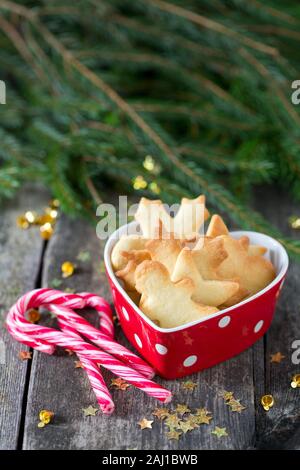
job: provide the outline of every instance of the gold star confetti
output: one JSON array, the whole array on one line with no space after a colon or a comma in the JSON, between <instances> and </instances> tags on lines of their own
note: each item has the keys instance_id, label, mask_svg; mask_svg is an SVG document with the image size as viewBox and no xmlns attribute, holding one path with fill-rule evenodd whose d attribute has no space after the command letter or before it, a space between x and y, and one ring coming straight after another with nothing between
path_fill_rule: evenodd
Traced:
<instances>
[{"instance_id":1,"label":"gold star confetti","mask_svg":"<svg viewBox=\"0 0 300 470\"><path fill-rule=\"evenodd\" d=\"M147 428L152 429L152 426L153 420L148 420L145 418L144 418L138 422L139 427L140 425L141 430L142 430Z\"/></svg>"},{"instance_id":2,"label":"gold star confetti","mask_svg":"<svg viewBox=\"0 0 300 470\"><path fill-rule=\"evenodd\" d=\"M120 390L125 391L129 386L130 388L130 384L129 384L124 380L121 378L117 378L115 379L111 379L111 385L117 389Z\"/></svg>"},{"instance_id":3,"label":"gold star confetti","mask_svg":"<svg viewBox=\"0 0 300 470\"><path fill-rule=\"evenodd\" d=\"M274 403L274 399L272 395L263 395L261 399L261 404L265 411L269 411L272 406L273 408Z\"/></svg>"},{"instance_id":4,"label":"gold star confetti","mask_svg":"<svg viewBox=\"0 0 300 470\"><path fill-rule=\"evenodd\" d=\"M89 261L91 259L91 255L89 251L80 251L76 258L78 261L85 262Z\"/></svg>"},{"instance_id":5,"label":"gold star confetti","mask_svg":"<svg viewBox=\"0 0 300 470\"><path fill-rule=\"evenodd\" d=\"M75 269L75 265L72 262L68 261L64 261L66 262L62 263L61 268L62 276L63 278L67 278L73 275Z\"/></svg>"},{"instance_id":6,"label":"gold star confetti","mask_svg":"<svg viewBox=\"0 0 300 470\"><path fill-rule=\"evenodd\" d=\"M32 358L32 352L26 351L20 351L19 354L19 358L24 361L25 360L33 359Z\"/></svg>"},{"instance_id":7,"label":"gold star confetti","mask_svg":"<svg viewBox=\"0 0 300 470\"><path fill-rule=\"evenodd\" d=\"M48 222L40 226L40 234L43 240L48 240L52 237L53 233L53 229L52 225Z\"/></svg>"},{"instance_id":8,"label":"gold star confetti","mask_svg":"<svg viewBox=\"0 0 300 470\"><path fill-rule=\"evenodd\" d=\"M291 215L293 216L289 217L289 221L290 227L296 230L299 230L300 228L300 217L295 215Z\"/></svg>"},{"instance_id":9,"label":"gold star confetti","mask_svg":"<svg viewBox=\"0 0 300 470\"><path fill-rule=\"evenodd\" d=\"M47 410L42 410L39 412L39 416L40 422L38 423L38 427L41 428L46 427L44 426L48 424L53 420L54 414L52 411Z\"/></svg>"},{"instance_id":10,"label":"gold star confetti","mask_svg":"<svg viewBox=\"0 0 300 470\"><path fill-rule=\"evenodd\" d=\"M221 428L219 427L217 425L213 431L211 431L211 434L215 435L219 438L228 436L228 434L225 427L223 428Z\"/></svg>"},{"instance_id":11,"label":"gold star confetti","mask_svg":"<svg viewBox=\"0 0 300 470\"><path fill-rule=\"evenodd\" d=\"M159 419L162 420L169 416L170 413L169 413L168 409L164 408L157 408L151 413Z\"/></svg>"},{"instance_id":12,"label":"gold star confetti","mask_svg":"<svg viewBox=\"0 0 300 470\"><path fill-rule=\"evenodd\" d=\"M65 349L65 353L66 351L69 356L75 355L74 354L74 352L73 351L69 349Z\"/></svg>"},{"instance_id":13,"label":"gold star confetti","mask_svg":"<svg viewBox=\"0 0 300 470\"><path fill-rule=\"evenodd\" d=\"M294 375L292 379L291 386L293 388L300 388L300 374L295 374L297 375Z\"/></svg>"},{"instance_id":14,"label":"gold star confetti","mask_svg":"<svg viewBox=\"0 0 300 470\"><path fill-rule=\"evenodd\" d=\"M84 416L96 416L96 415L99 410L96 408L95 408L91 405L86 408L83 408L82 410L84 414Z\"/></svg>"},{"instance_id":15,"label":"gold star confetti","mask_svg":"<svg viewBox=\"0 0 300 470\"><path fill-rule=\"evenodd\" d=\"M76 290L77 289L68 287L64 289L65 292L70 293L75 293Z\"/></svg>"},{"instance_id":16,"label":"gold star confetti","mask_svg":"<svg viewBox=\"0 0 300 470\"><path fill-rule=\"evenodd\" d=\"M181 430L184 434L195 429L195 426L187 420L186 421L182 420L182 422L181 420L178 426L178 429Z\"/></svg>"},{"instance_id":17,"label":"gold star confetti","mask_svg":"<svg viewBox=\"0 0 300 470\"><path fill-rule=\"evenodd\" d=\"M178 404L176 408L176 412L182 415L186 413L189 413L190 411L190 409L184 404Z\"/></svg>"},{"instance_id":18,"label":"gold star confetti","mask_svg":"<svg viewBox=\"0 0 300 470\"><path fill-rule=\"evenodd\" d=\"M168 426L170 429L177 428L180 422L180 418L176 415L178 414L172 413L174 414L168 414L170 415L166 418L164 422L166 426Z\"/></svg>"},{"instance_id":19,"label":"gold star confetti","mask_svg":"<svg viewBox=\"0 0 300 470\"><path fill-rule=\"evenodd\" d=\"M133 188L136 190L146 189L148 185L148 184L144 178L143 176L139 175L135 177L133 181Z\"/></svg>"},{"instance_id":20,"label":"gold star confetti","mask_svg":"<svg viewBox=\"0 0 300 470\"><path fill-rule=\"evenodd\" d=\"M205 408L198 408L196 411L195 422L198 424L209 424L211 419L212 419L211 412L210 412Z\"/></svg>"},{"instance_id":21,"label":"gold star confetti","mask_svg":"<svg viewBox=\"0 0 300 470\"><path fill-rule=\"evenodd\" d=\"M225 401L229 401L234 398L234 396L233 392L229 391L222 391L220 395Z\"/></svg>"},{"instance_id":22,"label":"gold star confetti","mask_svg":"<svg viewBox=\"0 0 300 470\"><path fill-rule=\"evenodd\" d=\"M194 415L192 415L188 416L185 420L185 422L189 424L192 428L193 429L199 428L198 419L200 417L198 417Z\"/></svg>"},{"instance_id":23,"label":"gold star confetti","mask_svg":"<svg viewBox=\"0 0 300 470\"><path fill-rule=\"evenodd\" d=\"M27 313L27 317L29 322L33 323L37 323L40 320L41 316L38 310L34 309L30 309Z\"/></svg>"},{"instance_id":24,"label":"gold star confetti","mask_svg":"<svg viewBox=\"0 0 300 470\"><path fill-rule=\"evenodd\" d=\"M80 361L76 360L75 362L74 360L75 368L79 368L83 369L84 367L82 363Z\"/></svg>"},{"instance_id":25,"label":"gold star confetti","mask_svg":"<svg viewBox=\"0 0 300 470\"><path fill-rule=\"evenodd\" d=\"M166 433L167 438L170 440L176 440L178 441L182 433L174 430L170 430L170 431Z\"/></svg>"},{"instance_id":26,"label":"gold star confetti","mask_svg":"<svg viewBox=\"0 0 300 470\"><path fill-rule=\"evenodd\" d=\"M190 380L183 382L181 385L184 390L189 390L193 391L198 385L197 383Z\"/></svg>"},{"instance_id":27,"label":"gold star confetti","mask_svg":"<svg viewBox=\"0 0 300 470\"><path fill-rule=\"evenodd\" d=\"M278 353L272 354L270 356L270 362L273 363L279 363L286 357L280 352L276 352Z\"/></svg>"},{"instance_id":28,"label":"gold star confetti","mask_svg":"<svg viewBox=\"0 0 300 470\"><path fill-rule=\"evenodd\" d=\"M231 411L236 412L242 413L240 412L246 409L246 407L241 404L240 401L241 400L231 399L230 401L225 404L230 405Z\"/></svg>"}]
</instances>

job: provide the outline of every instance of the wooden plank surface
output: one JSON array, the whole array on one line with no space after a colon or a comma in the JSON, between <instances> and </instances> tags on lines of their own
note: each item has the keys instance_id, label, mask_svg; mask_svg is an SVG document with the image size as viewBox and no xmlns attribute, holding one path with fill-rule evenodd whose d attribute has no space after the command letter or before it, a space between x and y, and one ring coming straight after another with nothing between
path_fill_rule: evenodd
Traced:
<instances>
[{"instance_id":1,"label":"wooden plank surface","mask_svg":"<svg viewBox=\"0 0 300 470\"><path fill-rule=\"evenodd\" d=\"M260 353L256 355L254 372L255 376L255 388L257 395L256 405L257 409L257 448L278 449L300 449L300 389L291 389L290 384L293 374L300 373L300 364L292 364L292 357L293 351L292 344L295 340L300 340L300 292L299 288L300 270L300 263L291 260L288 274L277 307L275 318L265 338L265 359L264 364ZM272 190L261 189L256 196L256 206L264 215L282 230L285 235L296 239L300 236L299 232L290 228L288 222L289 215L300 215L299 204L293 203L282 193ZM265 413L259 404L259 398L264 393L270 393L274 395L275 404L270 412ZM280 364L270 362L270 355L280 351L285 357ZM300 358L300 351L297 357ZM260 201L264 201L263 206Z\"/></svg>"},{"instance_id":2,"label":"wooden plank surface","mask_svg":"<svg viewBox=\"0 0 300 470\"><path fill-rule=\"evenodd\" d=\"M35 352L30 375L23 445L24 449L205 449L300 448L299 422L300 398L299 389L295 390L290 387L291 376L299 370L299 366L291 363L292 350L291 345L294 340L300 339L299 302L298 282L300 265L292 263L272 327L266 336L243 354L211 369L190 377L199 385L193 392L182 390L182 384L186 379L171 381L156 379L174 391L174 404L185 403L192 409L205 406L212 412L214 418L210 425L204 425L182 437L179 442L167 440L165 425L155 419L152 430L140 430L137 423L143 417L149 418L157 403L131 387L126 392L111 390L117 408L113 416L84 417L82 409L91 404L96 407L96 400L83 370L74 368L75 356L69 356L62 350L52 357ZM60 267L62 262L69 260L77 263L76 274L60 284L59 289L73 288L77 291L90 290L111 299L101 262L103 245L96 237L94 228L84 221L72 220L64 216L59 220L55 234L48 245L43 263L43 286L51 286L54 280L61 280ZM11 404L9 421L7 412L0 411L0 419L7 423L3 448L14 448L16 444L16 435L21 413L21 402L26 379L23 364L14 359L3 380L15 381L17 385ZM269 219L289 233L287 217L299 210L280 195L264 192L257 195L258 206ZM240 414L231 412L217 393L224 389L233 391L247 408ZM39 410L47 408L55 412L55 421L43 429L37 428ZM263 393L274 393L275 406L268 414L258 404ZM215 426L226 427L230 436L220 439L210 433ZM286 356L281 364L271 364L269 355L280 351ZM78 261L77 256L82 251L88 252L92 258L87 261ZM124 345L129 345L118 327L116 336ZM18 278L24 283L24 289L31 288L26 282L28 271ZM51 325L55 325L55 320L45 313L43 321ZM20 347L9 340L9 347L16 351ZM96 316L88 311L87 318L93 322ZM108 384L112 376L105 372ZM28 253L32 267L35 262ZM4 377L0 367L0 381ZM291 236L298 236L297 232L291 232ZM264 199L264 207L259 206ZM15 216L9 215L13 221ZM16 402L20 403L17 409Z\"/></svg>"},{"instance_id":3,"label":"wooden plank surface","mask_svg":"<svg viewBox=\"0 0 300 470\"><path fill-rule=\"evenodd\" d=\"M22 230L16 226L16 219L18 215L29 209L41 210L48 200L47 194L43 191L30 187L21 191L15 199L6 204L1 211L0 254L0 357L0 449L16 449L18 442L19 429L22 419L22 407L27 398L24 394L27 373L31 363L19 360L19 351L28 349L13 340L4 327L5 316L9 308L17 299L20 295L35 287L36 280L39 272L41 256L43 247L43 242L38 233L38 229Z\"/></svg>"},{"instance_id":4,"label":"wooden plank surface","mask_svg":"<svg viewBox=\"0 0 300 470\"><path fill-rule=\"evenodd\" d=\"M40 354L35 354L31 374L25 430L24 449L168 449L227 448L236 449L253 447L255 432L253 376L253 355L251 349L234 359L190 378L198 383L198 387L192 392L182 390L182 384L186 379L171 381L156 379L174 391L174 406L179 403L185 403L191 408L206 407L213 412L214 419L209 426L204 425L182 437L179 442L167 440L166 427L156 419L152 429L141 431L137 423L142 418L152 419L151 414L157 403L138 390L130 388L125 392L112 390L116 405L116 410L113 416L84 417L82 409L91 404L95 406L96 401L83 370L74 368L74 356L68 357L65 353L52 357ZM60 278L60 265L65 260L76 262L78 253L83 249L91 254L91 262L79 263L77 273L62 284L60 288L71 287L77 290L90 290L110 298L105 274L101 272L102 248L101 243L97 240L94 229L82 221L72 221L63 216L58 223L57 230L48 247L44 265L43 284L50 286L54 279ZM242 414L232 413L218 394L222 389L231 390L246 404L247 408ZM52 425L42 429L37 428L39 410L45 408L54 410L56 417ZM211 433L215 425L228 428L229 437L220 440ZM118 328L117 337L123 344L129 345ZM112 375L105 373L108 383Z\"/></svg>"}]
</instances>

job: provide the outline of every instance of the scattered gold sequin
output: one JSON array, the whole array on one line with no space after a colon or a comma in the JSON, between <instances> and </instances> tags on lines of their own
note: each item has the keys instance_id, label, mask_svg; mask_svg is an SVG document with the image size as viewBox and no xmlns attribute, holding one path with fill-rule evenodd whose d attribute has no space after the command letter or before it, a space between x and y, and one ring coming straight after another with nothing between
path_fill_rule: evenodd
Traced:
<instances>
[{"instance_id":1,"label":"scattered gold sequin","mask_svg":"<svg viewBox=\"0 0 300 470\"><path fill-rule=\"evenodd\" d=\"M99 410L96 408L95 408L91 405L86 408L83 408L82 410L84 414L84 416L96 416L96 414Z\"/></svg>"},{"instance_id":2,"label":"scattered gold sequin","mask_svg":"<svg viewBox=\"0 0 300 470\"><path fill-rule=\"evenodd\" d=\"M38 310L34 309L30 309L27 313L27 317L30 323L36 323L40 320L41 316Z\"/></svg>"},{"instance_id":3,"label":"scattered gold sequin","mask_svg":"<svg viewBox=\"0 0 300 470\"><path fill-rule=\"evenodd\" d=\"M73 275L75 269L75 265L73 263L69 261L65 261L61 266L62 277L65 278L67 278Z\"/></svg>"},{"instance_id":4,"label":"scattered gold sequin","mask_svg":"<svg viewBox=\"0 0 300 470\"><path fill-rule=\"evenodd\" d=\"M144 160L143 165L145 169L151 173L156 174L160 173L161 169L160 165L156 163L152 156L151 155L147 155Z\"/></svg>"},{"instance_id":5,"label":"scattered gold sequin","mask_svg":"<svg viewBox=\"0 0 300 470\"><path fill-rule=\"evenodd\" d=\"M19 354L19 358L22 360L27 360L32 359L32 353L28 351L20 351Z\"/></svg>"},{"instance_id":6,"label":"scattered gold sequin","mask_svg":"<svg viewBox=\"0 0 300 470\"><path fill-rule=\"evenodd\" d=\"M214 430L210 432L212 433L211 434L215 435L219 438L228 436L228 434L225 427L223 428L216 426Z\"/></svg>"},{"instance_id":7,"label":"scattered gold sequin","mask_svg":"<svg viewBox=\"0 0 300 470\"><path fill-rule=\"evenodd\" d=\"M26 229L28 229L30 225L25 216L23 215L21 215L17 217L16 222L18 227L25 230Z\"/></svg>"},{"instance_id":8,"label":"scattered gold sequin","mask_svg":"<svg viewBox=\"0 0 300 470\"><path fill-rule=\"evenodd\" d=\"M139 427L140 425L141 430L149 428L150 429L152 429L152 426L153 420L148 420L145 418L141 419L138 423Z\"/></svg>"},{"instance_id":9,"label":"scattered gold sequin","mask_svg":"<svg viewBox=\"0 0 300 470\"><path fill-rule=\"evenodd\" d=\"M53 227L55 224L58 214L58 207L59 203L56 199L56 203L52 201L50 207L46 207L43 214L38 214L34 211L30 210L26 211L24 214L17 217L17 226L23 229L27 229L32 226L39 226L40 233L41 237L45 240L49 240L53 233Z\"/></svg>"},{"instance_id":10,"label":"scattered gold sequin","mask_svg":"<svg viewBox=\"0 0 300 470\"><path fill-rule=\"evenodd\" d=\"M177 413L182 415L186 413L190 413L191 410L184 404L178 404L176 408L176 411Z\"/></svg>"},{"instance_id":11,"label":"scattered gold sequin","mask_svg":"<svg viewBox=\"0 0 300 470\"><path fill-rule=\"evenodd\" d=\"M52 225L48 222L40 226L40 233L41 237L45 240L49 240L53 234L53 229Z\"/></svg>"},{"instance_id":12,"label":"scattered gold sequin","mask_svg":"<svg viewBox=\"0 0 300 470\"><path fill-rule=\"evenodd\" d=\"M133 188L136 190L146 189L148 185L147 181L142 177L144 176L139 175L135 177L133 181Z\"/></svg>"},{"instance_id":13,"label":"scattered gold sequin","mask_svg":"<svg viewBox=\"0 0 300 470\"><path fill-rule=\"evenodd\" d=\"M300 229L300 217L295 215L291 215L293 216L289 217L289 221L290 227L297 230Z\"/></svg>"},{"instance_id":14,"label":"scattered gold sequin","mask_svg":"<svg viewBox=\"0 0 300 470\"><path fill-rule=\"evenodd\" d=\"M37 225L41 226L47 223L51 224L51 225L55 223L55 218L48 214L43 214L36 217L35 225Z\"/></svg>"},{"instance_id":15,"label":"scattered gold sequin","mask_svg":"<svg viewBox=\"0 0 300 470\"><path fill-rule=\"evenodd\" d=\"M160 194L161 190L158 184L154 181L149 184L149 189L155 194Z\"/></svg>"},{"instance_id":16,"label":"scattered gold sequin","mask_svg":"<svg viewBox=\"0 0 300 470\"><path fill-rule=\"evenodd\" d=\"M58 216L58 210L55 208L51 207L47 207L45 210L45 214L51 218L53 222L54 220L55 222L55 220Z\"/></svg>"},{"instance_id":17,"label":"scattered gold sequin","mask_svg":"<svg viewBox=\"0 0 300 470\"><path fill-rule=\"evenodd\" d=\"M198 384L197 383L190 380L183 382L181 385L184 390L189 390L193 391L196 387L197 389Z\"/></svg>"},{"instance_id":18,"label":"scattered gold sequin","mask_svg":"<svg viewBox=\"0 0 300 470\"><path fill-rule=\"evenodd\" d=\"M300 374L295 374L297 375L294 375L292 379L291 386L293 388L300 388Z\"/></svg>"},{"instance_id":19,"label":"scattered gold sequin","mask_svg":"<svg viewBox=\"0 0 300 470\"><path fill-rule=\"evenodd\" d=\"M170 413L169 412L167 408L157 408L151 413L159 419L162 420L169 416Z\"/></svg>"},{"instance_id":20,"label":"scattered gold sequin","mask_svg":"<svg viewBox=\"0 0 300 470\"><path fill-rule=\"evenodd\" d=\"M40 428L41 428L48 424L53 420L54 414L52 411L46 410L41 410L39 414L40 423L39 421L38 426Z\"/></svg>"},{"instance_id":21,"label":"scattered gold sequin","mask_svg":"<svg viewBox=\"0 0 300 470\"><path fill-rule=\"evenodd\" d=\"M49 203L50 207L54 208L58 208L60 205L60 201L57 199L52 199Z\"/></svg>"},{"instance_id":22,"label":"scattered gold sequin","mask_svg":"<svg viewBox=\"0 0 300 470\"><path fill-rule=\"evenodd\" d=\"M276 352L278 353L272 354L270 356L270 362L273 363L279 363L286 357L280 352Z\"/></svg>"},{"instance_id":23,"label":"scattered gold sequin","mask_svg":"<svg viewBox=\"0 0 300 470\"><path fill-rule=\"evenodd\" d=\"M111 385L117 389L120 390L125 391L129 386L130 388L130 384L129 384L124 380L121 378L117 378L115 379L111 379Z\"/></svg>"},{"instance_id":24,"label":"scattered gold sequin","mask_svg":"<svg viewBox=\"0 0 300 470\"><path fill-rule=\"evenodd\" d=\"M261 404L265 411L269 411L272 406L273 408L274 403L274 399L272 395L263 395L261 399Z\"/></svg>"},{"instance_id":25,"label":"scattered gold sequin","mask_svg":"<svg viewBox=\"0 0 300 470\"><path fill-rule=\"evenodd\" d=\"M33 211L26 211L24 215L25 218L30 225L35 223L35 222L37 218L37 213Z\"/></svg>"},{"instance_id":26,"label":"scattered gold sequin","mask_svg":"<svg viewBox=\"0 0 300 470\"><path fill-rule=\"evenodd\" d=\"M167 438L170 440L177 440L177 442L182 434L181 432L177 431L176 431L173 429L166 433Z\"/></svg>"}]
</instances>

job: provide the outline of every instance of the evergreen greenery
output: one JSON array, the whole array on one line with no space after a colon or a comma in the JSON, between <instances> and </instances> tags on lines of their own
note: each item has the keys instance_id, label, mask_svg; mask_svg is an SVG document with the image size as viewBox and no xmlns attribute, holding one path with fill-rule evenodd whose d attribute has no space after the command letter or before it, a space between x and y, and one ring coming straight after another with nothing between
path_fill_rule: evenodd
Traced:
<instances>
[{"instance_id":1,"label":"evergreen greenery","mask_svg":"<svg viewBox=\"0 0 300 470\"><path fill-rule=\"evenodd\" d=\"M261 216L248 208L249 198L254 185L273 182L300 200L299 109L290 100L292 80L300 79L299 63L300 55L300 4L295 0L197 0L68 0L12 1L0 0L0 78L7 83L7 104L0 106L0 197L10 197L24 181L42 181L62 203L63 210L71 214L94 214L94 206L104 197L108 186L122 194L134 191L133 182L137 176L142 176L148 185L135 193L161 198L167 202L177 201L182 196L194 197L202 192L206 194L209 205L228 213L240 227L267 232L279 238L293 255L300 255L300 242L286 239ZM160 171L148 171L144 164L146 155L151 155Z\"/></svg>"}]
</instances>

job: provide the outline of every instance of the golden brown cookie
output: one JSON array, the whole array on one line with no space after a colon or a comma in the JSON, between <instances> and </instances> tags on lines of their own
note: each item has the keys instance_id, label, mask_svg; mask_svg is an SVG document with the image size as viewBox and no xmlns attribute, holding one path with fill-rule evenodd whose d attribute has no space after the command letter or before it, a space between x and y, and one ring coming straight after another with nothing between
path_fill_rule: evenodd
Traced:
<instances>
[{"instance_id":1,"label":"golden brown cookie","mask_svg":"<svg viewBox=\"0 0 300 470\"><path fill-rule=\"evenodd\" d=\"M201 275L194 260L195 253L197 254L195 250L191 251L188 247L181 250L181 251L177 259L171 279L173 282L177 282L185 278L189 278L193 281L195 288L192 295L193 300L199 303L212 306L217 307L223 304L235 294L236 294L239 289L239 283L237 282L222 280L205 280Z\"/></svg>"},{"instance_id":2,"label":"golden brown cookie","mask_svg":"<svg viewBox=\"0 0 300 470\"><path fill-rule=\"evenodd\" d=\"M202 305L195 302L191 299L194 288L193 282L189 279L184 279L176 283L171 281L167 268L162 264L156 261L145 261L137 267L135 275L136 279L136 290L142 294L140 305L141 310L152 320L158 323L161 328L171 328L195 321L217 312L218 308Z\"/></svg>"}]
</instances>

